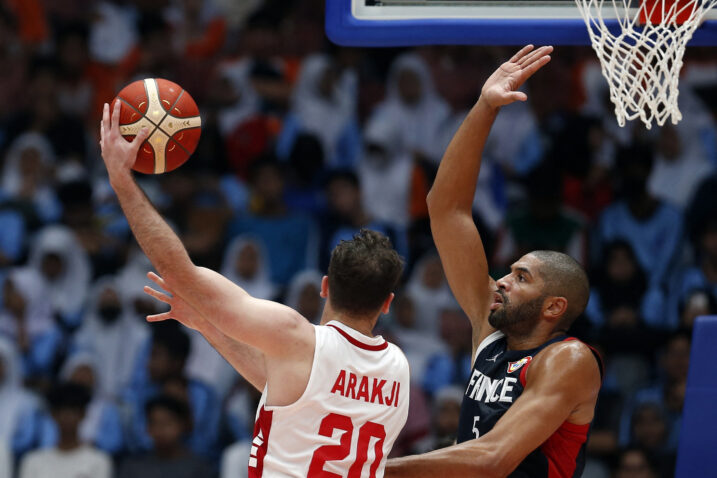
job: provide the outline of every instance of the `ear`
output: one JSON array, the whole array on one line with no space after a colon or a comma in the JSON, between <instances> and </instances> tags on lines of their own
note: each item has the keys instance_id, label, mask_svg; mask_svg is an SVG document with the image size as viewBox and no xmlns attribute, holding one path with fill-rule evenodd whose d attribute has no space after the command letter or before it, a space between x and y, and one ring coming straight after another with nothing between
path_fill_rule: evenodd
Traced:
<instances>
[{"instance_id":1,"label":"ear","mask_svg":"<svg viewBox=\"0 0 717 478\"><path fill-rule=\"evenodd\" d=\"M384 302L381 308L381 313L385 315L389 313L391 303L395 297L395 293L391 293Z\"/></svg>"},{"instance_id":2,"label":"ear","mask_svg":"<svg viewBox=\"0 0 717 478\"><path fill-rule=\"evenodd\" d=\"M329 289L328 280L328 276L324 275L322 278L321 284L320 297L325 299L328 298Z\"/></svg>"},{"instance_id":3,"label":"ear","mask_svg":"<svg viewBox=\"0 0 717 478\"><path fill-rule=\"evenodd\" d=\"M548 297L544 304L543 312L543 316L547 319L552 321L556 321L560 320L567 310L568 304L567 298L556 296L554 297Z\"/></svg>"}]
</instances>

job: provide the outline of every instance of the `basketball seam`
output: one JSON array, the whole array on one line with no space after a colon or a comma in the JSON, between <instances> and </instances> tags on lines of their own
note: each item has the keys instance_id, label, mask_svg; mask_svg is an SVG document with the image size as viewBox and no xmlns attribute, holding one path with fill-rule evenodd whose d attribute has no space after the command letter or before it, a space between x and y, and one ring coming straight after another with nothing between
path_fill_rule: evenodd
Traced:
<instances>
[{"instance_id":1,"label":"basketball seam","mask_svg":"<svg viewBox=\"0 0 717 478\"><path fill-rule=\"evenodd\" d=\"M167 132L162 129L160 125L156 126L173 141L189 156L192 154L187 149L183 147L181 143L175 139L174 140L174 135L170 136ZM173 103L170 108L162 119L162 123L166 119L169 114L171 117L171 112L178 102L186 90L182 89L182 90ZM196 129L194 128L186 128L189 129ZM183 129L179 131L184 131Z\"/></svg>"},{"instance_id":2,"label":"basketball seam","mask_svg":"<svg viewBox=\"0 0 717 478\"><path fill-rule=\"evenodd\" d=\"M146 118L154 127L156 131L159 126L147 116L136 108L126 100L120 97L119 96L120 101L125 104L137 113L142 117ZM151 131L154 132L154 130Z\"/></svg>"}]
</instances>

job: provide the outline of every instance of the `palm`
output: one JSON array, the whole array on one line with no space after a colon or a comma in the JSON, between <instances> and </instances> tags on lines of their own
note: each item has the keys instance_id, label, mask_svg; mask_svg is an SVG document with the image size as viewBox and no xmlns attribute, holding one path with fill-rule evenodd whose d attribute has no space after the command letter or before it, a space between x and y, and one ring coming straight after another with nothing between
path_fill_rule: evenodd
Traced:
<instances>
[{"instance_id":1,"label":"palm","mask_svg":"<svg viewBox=\"0 0 717 478\"><path fill-rule=\"evenodd\" d=\"M489 105L496 108L517 101L525 101L528 97L518 90L526 80L542 67L550 61L550 54L554 48L548 46L534 50L531 44L522 49L508 61L502 64L486 81L482 89L482 95Z\"/></svg>"},{"instance_id":2,"label":"palm","mask_svg":"<svg viewBox=\"0 0 717 478\"><path fill-rule=\"evenodd\" d=\"M174 319L187 327L195 330L199 329L201 324L204 319L195 309L180 297L172 292L162 278L150 271L148 277L171 295L165 294L145 285L144 292L156 299L169 305L170 311L146 317L148 321L153 322L163 321L169 319Z\"/></svg>"}]
</instances>

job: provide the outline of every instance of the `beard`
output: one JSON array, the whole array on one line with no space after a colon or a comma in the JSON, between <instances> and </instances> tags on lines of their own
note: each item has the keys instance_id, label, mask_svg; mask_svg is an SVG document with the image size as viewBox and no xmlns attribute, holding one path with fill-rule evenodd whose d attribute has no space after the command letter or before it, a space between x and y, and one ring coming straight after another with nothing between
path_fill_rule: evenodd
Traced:
<instances>
[{"instance_id":1,"label":"beard","mask_svg":"<svg viewBox=\"0 0 717 478\"><path fill-rule=\"evenodd\" d=\"M497 309L490 312L488 320L492 327L509 335L513 334L522 335L528 334L538 322L545 295L540 296L523 303L515 305L509 302L503 293L499 292L503 299L503 305Z\"/></svg>"}]
</instances>

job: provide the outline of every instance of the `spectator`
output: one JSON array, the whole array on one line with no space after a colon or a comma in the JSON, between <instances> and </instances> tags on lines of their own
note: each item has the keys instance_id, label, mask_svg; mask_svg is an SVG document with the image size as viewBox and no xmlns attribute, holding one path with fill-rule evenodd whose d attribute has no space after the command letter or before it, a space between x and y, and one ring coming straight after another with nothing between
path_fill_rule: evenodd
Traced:
<instances>
[{"instance_id":1,"label":"spectator","mask_svg":"<svg viewBox=\"0 0 717 478\"><path fill-rule=\"evenodd\" d=\"M267 158L252 165L251 176L251 190L250 211L235 218L230 227L231 236L247 233L251 233L260 239L266 246L271 273L270 280L279 286L286 286L291 278L299 271L314 264L316 256L316 233L314 224L310 217L289 210L284 198L285 178L282 166L274 158Z\"/></svg>"},{"instance_id":2,"label":"spectator","mask_svg":"<svg viewBox=\"0 0 717 478\"><path fill-rule=\"evenodd\" d=\"M94 356L84 353L79 353L67 360L59 376L64 382L81 386L89 392L90 401L86 408L83 419L79 425L79 439L86 444L90 444L98 449L111 455L118 455L123 449L124 445L123 426L119 409L115 403L100 394ZM50 417L46 417L42 424L42 433L41 440L42 446L57 446L60 434L58 424Z\"/></svg>"},{"instance_id":3,"label":"spectator","mask_svg":"<svg viewBox=\"0 0 717 478\"><path fill-rule=\"evenodd\" d=\"M699 289L695 289L687 295L684 301L680 303L679 309L680 323L680 327L691 331L694 325L695 319L700 316L717 314L717 299L709 290Z\"/></svg>"},{"instance_id":4,"label":"spectator","mask_svg":"<svg viewBox=\"0 0 717 478\"><path fill-rule=\"evenodd\" d=\"M23 214L25 221L30 228L34 229L41 223L54 222L60 218L61 208L52 184L55 162L55 156L52 146L44 136L35 132L28 132L17 137L10 146L4 164L2 176L2 187L3 199L12 203L17 211Z\"/></svg>"},{"instance_id":5,"label":"spectator","mask_svg":"<svg viewBox=\"0 0 717 478\"><path fill-rule=\"evenodd\" d=\"M226 35L226 23L221 12L212 0L182 0L175 3L167 9L166 16L172 26L173 36L173 46L182 57L193 59L213 59L220 51L224 44Z\"/></svg>"},{"instance_id":6,"label":"spectator","mask_svg":"<svg viewBox=\"0 0 717 478\"><path fill-rule=\"evenodd\" d=\"M677 209L654 198L647 189L647 182L653 163L653 152L643 146L635 146L630 149L623 149L618 153L616 165L620 180L619 187L620 199L604 210L596 228L595 244L597 248L594 259L599 262L605 244L616 239L623 239L630 243L641 266L648 274L649 286L663 286L672 267L682 239L682 217Z\"/></svg>"},{"instance_id":7,"label":"spectator","mask_svg":"<svg viewBox=\"0 0 717 478\"><path fill-rule=\"evenodd\" d=\"M89 288L92 272L88 256L71 230L63 226L56 225L47 227L38 232L30 251L29 266L40 273L48 292L48 296L52 307L52 313L57 315L61 324L70 329L74 329L79 326L82 318L82 312Z\"/></svg>"},{"instance_id":8,"label":"spectator","mask_svg":"<svg viewBox=\"0 0 717 478\"><path fill-rule=\"evenodd\" d=\"M149 452L144 455L126 458L122 463L119 470L118 478L164 478L170 476L176 478L214 477L214 473L204 460L184 447L183 440L191 430L191 413L187 404L171 397L161 395L145 403L145 413L147 417L147 432L152 441L152 447Z\"/></svg>"},{"instance_id":9,"label":"spectator","mask_svg":"<svg viewBox=\"0 0 717 478\"><path fill-rule=\"evenodd\" d=\"M406 287L406 294L413 301L416 315L414 328L418 331L431 335L437 335L439 331L439 318L441 311L453 304L453 298L446 280L440 258L435 251L430 251L416 262Z\"/></svg>"},{"instance_id":10,"label":"spectator","mask_svg":"<svg viewBox=\"0 0 717 478\"><path fill-rule=\"evenodd\" d=\"M364 208L361 196L361 188L358 177L354 172L346 170L333 171L327 181L326 187L329 209L322 226L321 253L321 269L325 270L328 266L331 250L342 240L349 240L363 228L376 230L387 236L402 257L407 257L407 244L404 231L399 230L370 216Z\"/></svg>"},{"instance_id":11,"label":"spectator","mask_svg":"<svg viewBox=\"0 0 717 478\"><path fill-rule=\"evenodd\" d=\"M23 365L22 378L49 379L54 362L58 355L62 337L52 318L50 304L47 298L48 293L39 274L32 269L26 268L18 268L10 271L4 281L3 290L3 306L0 312L0 333L17 344Z\"/></svg>"},{"instance_id":12,"label":"spectator","mask_svg":"<svg viewBox=\"0 0 717 478\"><path fill-rule=\"evenodd\" d=\"M322 316L325 300L320 297L320 291L322 275L319 271L309 269L296 274L290 283L284 303L298 312L308 320L313 323L318 325Z\"/></svg>"},{"instance_id":13,"label":"spectator","mask_svg":"<svg viewBox=\"0 0 717 478\"><path fill-rule=\"evenodd\" d=\"M383 124L399 125L400 131L400 144L416 159L436 165L444 152L437 147L440 130L445 126L450 114L449 106L435 91L433 79L425 62L416 53L407 53L396 58L391 66L388 77L386 99L376 107L370 121L378 121Z\"/></svg>"},{"instance_id":14,"label":"spectator","mask_svg":"<svg viewBox=\"0 0 717 478\"><path fill-rule=\"evenodd\" d=\"M287 157L299 133L311 134L319 139L323 149L323 154L328 168L352 168L356 165L361 147L360 138L356 116L357 88L358 76L351 70L340 71L334 60L326 55L316 54L304 59L292 97L292 107L284 122L282 132L278 140L278 155Z\"/></svg>"},{"instance_id":15,"label":"spectator","mask_svg":"<svg viewBox=\"0 0 717 478\"><path fill-rule=\"evenodd\" d=\"M364 156L358 167L358 172L361 184L361 191L365 209L372 216L397 228L404 229L409 226L412 177L414 166L413 158L401 143L399 124L383 122L378 119L374 119L365 126Z\"/></svg>"},{"instance_id":16,"label":"spectator","mask_svg":"<svg viewBox=\"0 0 717 478\"><path fill-rule=\"evenodd\" d=\"M631 246L625 239L617 239L606 244L603 249L603 258L597 265L591 281L592 286L590 298L586 311L586 315L595 327L601 327L605 325L606 319L606 311L614 308L613 304L621 303L633 305L645 323L653 327L662 328L667 327L664 308L665 299L660 288L649 285L645 273L637 259Z\"/></svg>"},{"instance_id":17,"label":"spectator","mask_svg":"<svg viewBox=\"0 0 717 478\"><path fill-rule=\"evenodd\" d=\"M101 397L111 399L118 398L120 391L129 384L133 367L140 353L142 345L147 341L149 334L147 326L137 321L131 311L132 305L123 299L119 283L115 277L105 277L96 281L91 291L82 325L75 335L72 350L93 356L94 388Z\"/></svg>"},{"instance_id":18,"label":"spectator","mask_svg":"<svg viewBox=\"0 0 717 478\"><path fill-rule=\"evenodd\" d=\"M48 403L54 420L57 424L59 438L56 447L29 452L23 459L20 466L19 478L72 478L78 476L88 476L99 478L110 478L112 474L112 463L110 457L104 453L90 446L82 444L79 434L79 427L84 417L86 408L90 400L89 393L84 387L74 384L64 384L56 385L48 395Z\"/></svg>"},{"instance_id":19,"label":"spectator","mask_svg":"<svg viewBox=\"0 0 717 478\"><path fill-rule=\"evenodd\" d=\"M221 270L222 275L241 287L251 295L257 298L271 300L275 299L278 291L270 279L270 268L269 259L261 241L248 235L242 235L234 238L226 249Z\"/></svg>"},{"instance_id":20,"label":"spectator","mask_svg":"<svg viewBox=\"0 0 717 478\"><path fill-rule=\"evenodd\" d=\"M646 452L637 448L630 448L623 451L618 458L618 463L613 476L615 478L658 478L657 468L651 461Z\"/></svg>"},{"instance_id":21,"label":"spectator","mask_svg":"<svg viewBox=\"0 0 717 478\"><path fill-rule=\"evenodd\" d=\"M423 389L430 395L435 395L443 386L453 385L462 386L469 381L472 364L471 362L472 338L470 323L462 310L457 305L441 311L439 320L440 328L440 336L447 347L446 351L432 357L429 361L423 381Z\"/></svg>"},{"instance_id":22,"label":"spectator","mask_svg":"<svg viewBox=\"0 0 717 478\"><path fill-rule=\"evenodd\" d=\"M23 387L20 357L13 343L0 335L0 443L7 448L8 456L19 455L29 450L36 445L39 414L39 401L35 395ZM4 461L0 459L0 467Z\"/></svg>"},{"instance_id":23,"label":"spectator","mask_svg":"<svg viewBox=\"0 0 717 478\"><path fill-rule=\"evenodd\" d=\"M0 441L0 478L13 478L13 458L10 450L8 446L2 441Z\"/></svg>"},{"instance_id":24,"label":"spectator","mask_svg":"<svg viewBox=\"0 0 717 478\"><path fill-rule=\"evenodd\" d=\"M141 357L137 364L143 368L135 374L133 383L123 393L124 402L128 405L130 421L128 435L128 446L135 451L151 449L151 437L147 434L145 406L151 399L165 392L165 386L176 379L185 377L185 366L190 350L190 338L173 322L160 324L154 324L152 328L152 338L147 357ZM195 453L210 457L214 450L218 431L219 404L213 390L207 385L195 379L188 379L186 383L187 400L192 412L193 427L189 436L189 445Z\"/></svg>"},{"instance_id":25,"label":"spectator","mask_svg":"<svg viewBox=\"0 0 717 478\"><path fill-rule=\"evenodd\" d=\"M424 453L453 445L455 443L459 421L461 404L463 397L463 388L458 386L450 385L438 390L435 395L433 403L432 418L432 425L431 434L420 442L416 448L415 453Z\"/></svg>"}]
</instances>

